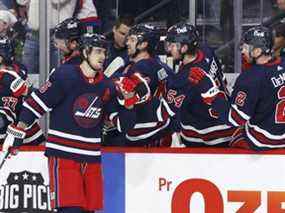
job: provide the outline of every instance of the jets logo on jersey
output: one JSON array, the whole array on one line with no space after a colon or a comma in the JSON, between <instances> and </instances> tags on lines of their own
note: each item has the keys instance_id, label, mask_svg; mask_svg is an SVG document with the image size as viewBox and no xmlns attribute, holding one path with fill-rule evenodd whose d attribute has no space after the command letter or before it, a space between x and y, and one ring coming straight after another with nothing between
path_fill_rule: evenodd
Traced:
<instances>
[{"instance_id":1,"label":"jets logo on jersey","mask_svg":"<svg viewBox=\"0 0 285 213\"><path fill-rule=\"evenodd\" d=\"M79 110L75 112L75 116L90 118L92 119L97 118L99 117L101 112L101 108L93 107L92 107L94 103L95 103L98 98L99 97L95 97L95 98L88 108L84 111L83 112L79 111Z\"/></svg>"},{"instance_id":2,"label":"jets logo on jersey","mask_svg":"<svg viewBox=\"0 0 285 213\"><path fill-rule=\"evenodd\" d=\"M102 113L102 102L100 98L95 94L84 94L77 98L74 104L73 111L74 117L77 123L82 127L87 128L91 128L96 126L100 120Z\"/></svg>"}]
</instances>

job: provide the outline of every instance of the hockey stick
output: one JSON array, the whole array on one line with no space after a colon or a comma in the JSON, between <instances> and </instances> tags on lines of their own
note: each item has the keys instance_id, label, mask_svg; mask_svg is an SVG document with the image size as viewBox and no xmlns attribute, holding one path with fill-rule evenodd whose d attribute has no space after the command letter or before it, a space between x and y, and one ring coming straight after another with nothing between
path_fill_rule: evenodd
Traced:
<instances>
[{"instance_id":1,"label":"hockey stick","mask_svg":"<svg viewBox=\"0 0 285 213\"><path fill-rule=\"evenodd\" d=\"M0 170L1 170L4 164L8 158L10 154L10 151L7 151L5 152L0 164Z\"/></svg>"}]
</instances>

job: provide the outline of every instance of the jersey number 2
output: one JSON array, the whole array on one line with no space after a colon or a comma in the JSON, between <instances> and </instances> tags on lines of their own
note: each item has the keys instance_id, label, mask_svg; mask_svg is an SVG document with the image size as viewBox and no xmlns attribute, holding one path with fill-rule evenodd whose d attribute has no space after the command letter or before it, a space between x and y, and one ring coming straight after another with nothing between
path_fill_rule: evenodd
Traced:
<instances>
[{"instance_id":1,"label":"jersey number 2","mask_svg":"<svg viewBox=\"0 0 285 213\"><path fill-rule=\"evenodd\" d=\"M277 103L275 113L275 122L278 123L285 123L285 86L282 86L278 91L277 96L278 94L278 99L279 99L281 100Z\"/></svg>"}]
</instances>

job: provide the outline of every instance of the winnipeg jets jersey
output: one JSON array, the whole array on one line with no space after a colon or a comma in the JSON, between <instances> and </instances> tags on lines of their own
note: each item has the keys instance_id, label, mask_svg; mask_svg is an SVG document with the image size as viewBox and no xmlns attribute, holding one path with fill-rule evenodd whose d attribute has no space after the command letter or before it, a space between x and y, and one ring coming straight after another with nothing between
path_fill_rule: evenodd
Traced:
<instances>
[{"instance_id":1,"label":"winnipeg jets jersey","mask_svg":"<svg viewBox=\"0 0 285 213\"><path fill-rule=\"evenodd\" d=\"M112 81L105 78L101 72L97 73L96 78L88 78L84 75L79 66L71 65L62 65L54 71L50 77L41 88L32 93L30 97L23 103L24 109L20 115L20 120L29 124L47 112L50 112L50 127L48 131L48 137L46 145L46 155L72 159L83 162L96 162L100 161L101 157L100 149L103 121L106 115L115 123L120 131L124 131L134 125L135 119L135 113L117 104L116 95L116 91Z\"/></svg>"},{"instance_id":2,"label":"winnipeg jets jersey","mask_svg":"<svg viewBox=\"0 0 285 213\"><path fill-rule=\"evenodd\" d=\"M223 99L217 98L213 103L213 109L219 113L219 117L229 125L236 126L243 126L245 129L245 137L252 147L258 150L276 148L285 148L285 81L285 63L284 59L278 58L272 62L262 65L253 65L246 72L242 72L238 78L235 84L230 103L226 103Z\"/></svg>"},{"instance_id":3,"label":"winnipeg jets jersey","mask_svg":"<svg viewBox=\"0 0 285 213\"><path fill-rule=\"evenodd\" d=\"M146 59L143 59L135 63L132 63L126 67L124 71L123 70L122 75L127 76L127 77L132 75L135 73L140 73L146 80L150 88L152 96L153 95L155 95L159 87L160 82L161 82L166 79L168 75L166 70L158 60L157 58L150 58Z\"/></svg>"},{"instance_id":4,"label":"winnipeg jets jersey","mask_svg":"<svg viewBox=\"0 0 285 213\"><path fill-rule=\"evenodd\" d=\"M173 76L167 80L166 99L170 107L176 114L176 123L174 131L181 132L182 142L187 146L203 146L208 145L223 146L227 146L227 143L231 140L231 136L234 131L234 128L217 119L217 117L210 107L204 103L197 88L189 82L188 78L191 68L197 67L201 68L215 79L215 80L219 85L221 90L226 92L225 89L225 80L218 61L209 49L201 50L197 51L197 56L195 60L185 65L181 65L178 72Z\"/></svg>"},{"instance_id":5,"label":"winnipeg jets jersey","mask_svg":"<svg viewBox=\"0 0 285 213\"><path fill-rule=\"evenodd\" d=\"M24 97L24 93L26 92L27 86L25 79L27 78L27 73L25 69L21 66L14 63L12 67L2 68L0 71L0 115L1 119L0 136L0 142L3 142L3 140L6 136L6 131L9 124L17 122L19 114L21 110ZM26 137L24 140L24 145L35 145L39 144L45 140L45 139L38 123L34 121L26 130Z\"/></svg>"}]
</instances>

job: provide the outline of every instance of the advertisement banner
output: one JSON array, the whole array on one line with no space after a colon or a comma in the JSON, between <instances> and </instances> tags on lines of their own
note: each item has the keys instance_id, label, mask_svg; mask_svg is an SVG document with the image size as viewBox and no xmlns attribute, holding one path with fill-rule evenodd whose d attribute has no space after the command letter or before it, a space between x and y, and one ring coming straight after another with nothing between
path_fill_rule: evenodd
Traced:
<instances>
[{"instance_id":1,"label":"advertisement banner","mask_svg":"<svg viewBox=\"0 0 285 213\"><path fill-rule=\"evenodd\" d=\"M50 193L48 184L49 180L48 175L47 159L44 157L43 152L39 151L33 151L29 152L19 152L17 155L7 159L0 172L0 212L19 213L25 212L32 213L46 213L51 211L50 200ZM0 160L3 156L2 152L0 154Z\"/></svg>"},{"instance_id":2,"label":"advertisement banner","mask_svg":"<svg viewBox=\"0 0 285 213\"><path fill-rule=\"evenodd\" d=\"M285 165L281 162L285 162L285 155L226 154L199 154L191 153L187 154L177 153L126 153L125 160L125 192L126 194L125 213L155 213L159 212L168 213L187 213L191 212L198 213L230 213L241 212L270 213L285 212Z\"/></svg>"},{"instance_id":3,"label":"advertisement banner","mask_svg":"<svg viewBox=\"0 0 285 213\"><path fill-rule=\"evenodd\" d=\"M131 151L127 149L104 151L102 158L104 182L104 210L99 213L224 213L252 213L277 213L285 212L285 167L283 163L285 159L284 153L264 154L257 154L253 152L239 151L235 153L225 149L219 149L215 152L204 149L176 149L173 153L173 149L158 150L152 149ZM51 211L49 191L47 160L44 156L42 151L25 151L7 160L0 172L0 212L19 213L46 213ZM0 160L3 156L0 152Z\"/></svg>"}]
</instances>

